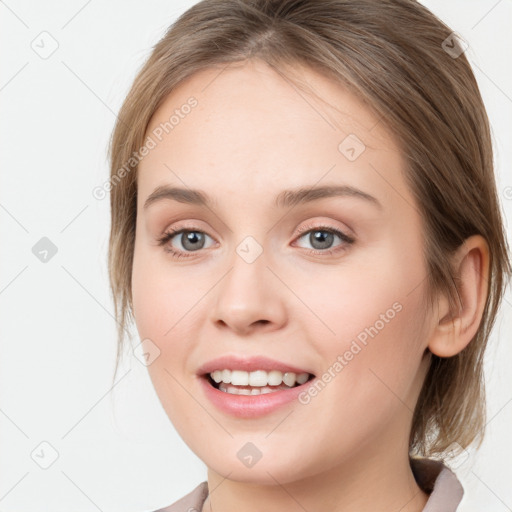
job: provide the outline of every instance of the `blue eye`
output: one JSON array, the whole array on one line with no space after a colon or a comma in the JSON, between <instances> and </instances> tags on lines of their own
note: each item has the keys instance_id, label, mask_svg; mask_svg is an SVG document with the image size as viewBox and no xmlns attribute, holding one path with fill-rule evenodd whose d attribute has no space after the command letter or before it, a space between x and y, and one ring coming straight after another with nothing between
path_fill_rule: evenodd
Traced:
<instances>
[{"instance_id":1,"label":"blue eye","mask_svg":"<svg viewBox=\"0 0 512 512\"><path fill-rule=\"evenodd\" d=\"M204 242L206 234L202 231L193 229L186 229L185 228L176 230L172 229L164 233L164 235L158 239L158 245L164 246L164 250L170 253L177 258L187 257L189 256L183 253L190 252L194 252L204 248ZM182 237L178 237L185 251L180 250L176 250L168 243L180 233Z\"/></svg>"},{"instance_id":2,"label":"blue eye","mask_svg":"<svg viewBox=\"0 0 512 512\"><path fill-rule=\"evenodd\" d=\"M345 249L347 245L354 243L354 239L337 229L327 226L307 226L300 229L299 232L303 233L298 239L304 238L307 234L309 236L308 241L313 247L312 254L332 254ZM333 249L331 247L335 237L341 239L343 243Z\"/></svg>"},{"instance_id":3,"label":"blue eye","mask_svg":"<svg viewBox=\"0 0 512 512\"><path fill-rule=\"evenodd\" d=\"M162 235L157 241L159 246L163 246L165 251L177 259L191 257L193 253L205 248L205 237L211 238L204 232L198 229L191 228L173 229L171 228ZM298 231L303 234L297 239L303 238L309 234L309 242L313 245L313 249L307 252L316 255L330 255L347 249L347 246L353 244L355 240L339 230L328 226L306 226ZM175 249L169 242L179 235L179 239L183 249ZM334 248L331 248L333 241L337 236L343 243Z\"/></svg>"}]
</instances>

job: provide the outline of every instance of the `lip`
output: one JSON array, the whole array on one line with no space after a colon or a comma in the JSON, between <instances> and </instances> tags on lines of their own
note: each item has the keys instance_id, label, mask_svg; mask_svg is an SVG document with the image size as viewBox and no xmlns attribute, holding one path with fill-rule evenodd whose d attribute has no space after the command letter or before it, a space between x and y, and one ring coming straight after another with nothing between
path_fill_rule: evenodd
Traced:
<instances>
[{"instance_id":1,"label":"lip","mask_svg":"<svg viewBox=\"0 0 512 512\"><path fill-rule=\"evenodd\" d=\"M286 363L263 356L244 356L226 355L207 362L200 367L196 373L200 376L211 373L216 370L221 370L225 369L246 371L267 370L265 371L277 370L282 372L307 373L313 374L313 372L307 369L302 369Z\"/></svg>"},{"instance_id":2,"label":"lip","mask_svg":"<svg viewBox=\"0 0 512 512\"><path fill-rule=\"evenodd\" d=\"M227 355L209 361L200 367L197 372L201 386L205 395L212 404L221 411L229 415L241 418L254 418L268 414L292 402L313 383L316 377L301 385L292 388L275 391L261 395L234 395L220 390L211 385L209 375L212 371L225 369L246 371L267 370L265 371L277 370L282 372L307 373L314 375L312 371L263 356L244 356Z\"/></svg>"},{"instance_id":3,"label":"lip","mask_svg":"<svg viewBox=\"0 0 512 512\"><path fill-rule=\"evenodd\" d=\"M316 377L301 385L292 388L272 392L261 395L236 395L221 391L210 384L208 376L203 375L198 379L206 396L216 408L229 415L241 418L254 418L268 414L298 399L298 395L305 391L310 385L316 381Z\"/></svg>"}]
</instances>

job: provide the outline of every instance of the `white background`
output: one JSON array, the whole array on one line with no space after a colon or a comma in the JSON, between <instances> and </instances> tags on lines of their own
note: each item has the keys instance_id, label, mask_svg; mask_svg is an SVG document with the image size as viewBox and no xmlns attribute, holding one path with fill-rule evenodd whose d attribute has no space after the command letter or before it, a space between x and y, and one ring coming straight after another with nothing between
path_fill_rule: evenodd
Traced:
<instances>
[{"instance_id":1,"label":"white background","mask_svg":"<svg viewBox=\"0 0 512 512\"><path fill-rule=\"evenodd\" d=\"M92 197L93 188L108 179L107 146L116 115L135 75L155 44L178 15L193 5L194 1L108 1L29 2L10 0L0 2L0 40L3 68L0 77L1 158L0 219L2 232L0 271L0 506L1 512L46 511L150 511L174 502L206 478L206 468L177 435L156 397L145 367L132 357L121 367L111 393L116 337L106 264L110 216L108 197L101 201ZM498 186L510 236L512 209L511 134L512 107L511 36L512 2L508 1L428 1L423 3L470 43L466 53L472 64L490 116L495 142ZM456 472L467 490L460 511L504 512L512 509L512 442L509 435L512 422L512 376L511 367L512 297L509 289L493 334L486 359L489 419L486 441L481 450L455 461ZM46 30L58 43L57 51L44 60L30 46ZM37 260L31 249L42 237L48 237L59 251L47 264ZM59 455L49 469L42 469L30 455L35 451L51 457L51 448L41 442L48 442Z\"/></svg>"}]
</instances>

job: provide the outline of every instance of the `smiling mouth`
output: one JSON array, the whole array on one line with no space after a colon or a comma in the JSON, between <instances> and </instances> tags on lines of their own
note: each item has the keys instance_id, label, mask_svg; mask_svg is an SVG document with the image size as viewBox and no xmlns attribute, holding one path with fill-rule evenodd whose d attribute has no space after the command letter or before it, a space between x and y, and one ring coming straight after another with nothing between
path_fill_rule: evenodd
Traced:
<instances>
[{"instance_id":1,"label":"smiling mouth","mask_svg":"<svg viewBox=\"0 0 512 512\"><path fill-rule=\"evenodd\" d=\"M287 390L304 385L315 377L314 375L306 372L298 374L291 372L287 372L283 373L278 371L267 372L262 370L251 372L224 370L216 370L216 371L202 375L211 386L220 391L235 395L257 395L278 392L276 391Z\"/></svg>"}]
</instances>

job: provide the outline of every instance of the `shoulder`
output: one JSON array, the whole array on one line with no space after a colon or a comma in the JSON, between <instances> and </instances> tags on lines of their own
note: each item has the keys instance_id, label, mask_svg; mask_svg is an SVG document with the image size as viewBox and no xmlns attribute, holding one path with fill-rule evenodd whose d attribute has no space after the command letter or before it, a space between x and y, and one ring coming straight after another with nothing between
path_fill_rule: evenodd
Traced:
<instances>
[{"instance_id":1,"label":"shoulder","mask_svg":"<svg viewBox=\"0 0 512 512\"><path fill-rule=\"evenodd\" d=\"M423 491L430 495L423 512L434 512L438 511L449 512L455 512L462 499L464 492L462 485L453 471L441 461L427 458L410 458L410 465L417 483Z\"/></svg>"},{"instance_id":2,"label":"shoulder","mask_svg":"<svg viewBox=\"0 0 512 512\"><path fill-rule=\"evenodd\" d=\"M200 512L208 494L208 490L207 481L202 482L189 493L179 500L172 504L164 508L159 509L153 512Z\"/></svg>"}]
</instances>

